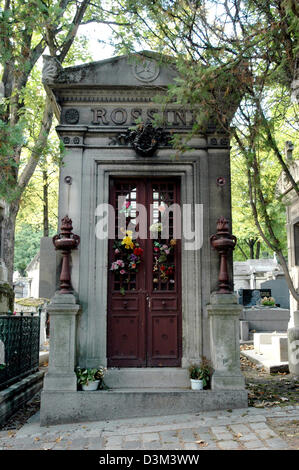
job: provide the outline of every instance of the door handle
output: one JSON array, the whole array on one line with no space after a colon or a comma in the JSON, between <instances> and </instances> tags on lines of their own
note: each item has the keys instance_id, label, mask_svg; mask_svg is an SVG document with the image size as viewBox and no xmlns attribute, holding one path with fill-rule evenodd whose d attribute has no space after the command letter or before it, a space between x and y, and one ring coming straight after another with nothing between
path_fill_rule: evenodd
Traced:
<instances>
[{"instance_id":1,"label":"door handle","mask_svg":"<svg viewBox=\"0 0 299 470\"><path fill-rule=\"evenodd\" d=\"M151 307L151 297L150 296L146 296L146 300L148 305L149 310Z\"/></svg>"}]
</instances>

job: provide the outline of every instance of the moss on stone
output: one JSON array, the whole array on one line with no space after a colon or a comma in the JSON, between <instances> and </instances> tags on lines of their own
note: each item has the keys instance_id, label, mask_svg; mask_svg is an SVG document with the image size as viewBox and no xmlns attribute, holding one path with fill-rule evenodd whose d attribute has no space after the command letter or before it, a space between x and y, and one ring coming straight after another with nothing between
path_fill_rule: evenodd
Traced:
<instances>
[{"instance_id":1,"label":"moss on stone","mask_svg":"<svg viewBox=\"0 0 299 470\"><path fill-rule=\"evenodd\" d=\"M28 297L30 298L26 298L16 299L15 302L19 305L20 305L28 307L38 307L49 301L49 299L43 298L34 298Z\"/></svg>"}]
</instances>

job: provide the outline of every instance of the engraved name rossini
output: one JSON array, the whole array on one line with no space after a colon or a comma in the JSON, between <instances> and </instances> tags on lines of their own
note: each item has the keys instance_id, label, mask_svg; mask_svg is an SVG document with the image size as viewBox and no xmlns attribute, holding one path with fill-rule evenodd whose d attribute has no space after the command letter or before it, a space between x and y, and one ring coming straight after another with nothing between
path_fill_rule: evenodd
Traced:
<instances>
[{"instance_id":1,"label":"engraved name rossini","mask_svg":"<svg viewBox=\"0 0 299 470\"><path fill-rule=\"evenodd\" d=\"M92 118L91 124L95 125L104 126L125 126L134 124L137 120L141 120L142 122L153 121L157 115L161 114L161 110L154 108L149 108L145 109L140 107L129 108L121 107L112 108L104 107L91 108ZM182 109L168 109L162 112L163 122L164 126L188 127L193 125L193 117L190 111Z\"/></svg>"}]
</instances>

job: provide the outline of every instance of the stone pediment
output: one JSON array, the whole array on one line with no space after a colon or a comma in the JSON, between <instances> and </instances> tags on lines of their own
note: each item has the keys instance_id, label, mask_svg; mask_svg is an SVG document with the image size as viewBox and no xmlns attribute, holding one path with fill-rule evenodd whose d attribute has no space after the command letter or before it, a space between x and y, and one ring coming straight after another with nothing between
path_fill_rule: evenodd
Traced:
<instances>
[{"instance_id":1,"label":"stone pediment","mask_svg":"<svg viewBox=\"0 0 299 470\"><path fill-rule=\"evenodd\" d=\"M51 88L78 87L141 87L147 86L160 87L165 87L171 83L177 75L174 66L164 57L156 53L145 51L128 56L119 56L104 60L72 67L63 68L56 58L48 56L44 56L43 76L43 83Z\"/></svg>"},{"instance_id":2,"label":"stone pediment","mask_svg":"<svg viewBox=\"0 0 299 470\"><path fill-rule=\"evenodd\" d=\"M50 98L57 118L61 125L84 126L107 129L116 127L127 128L135 123L138 118L145 122L153 120L155 115L160 113L164 127L179 130L191 129L194 123L193 112L187 105L176 104L175 101L169 102L166 109L163 109L163 98L159 104L155 98L159 95L165 95L169 85L175 83L178 73L173 58L149 51L144 51L130 55L114 57L104 60L71 67L64 68L55 57L44 56L43 77L43 83ZM218 97L220 106L227 111L227 121L229 123L238 105L238 100L233 100L219 89ZM227 147L229 143L226 137L222 139L212 138L211 145L217 147ZM206 132L214 134L216 127L212 116ZM223 134L222 127L218 133Z\"/></svg>"}]
</instances>

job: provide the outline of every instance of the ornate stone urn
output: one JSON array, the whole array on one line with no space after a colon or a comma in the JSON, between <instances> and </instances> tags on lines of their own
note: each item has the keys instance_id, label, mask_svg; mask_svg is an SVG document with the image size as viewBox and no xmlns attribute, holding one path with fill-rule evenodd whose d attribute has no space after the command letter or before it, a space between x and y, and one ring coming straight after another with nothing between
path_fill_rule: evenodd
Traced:
<instances>
[{"instance_id":1,"label":"ornate stone urn","mask_svg":"<svg viewBox=\"0 0 299 470\"><path fill-rule=\"evenodd\" d=\"M71 278L70 271L70 255L72 250L77 249L80 242L80 237L77 235L72 233L72 220L66 215L62 220L61 228L61 232L53 237L53 243L56 250L60 250L62 254L62 264L60 278L60 294L68 294L72 292Z\"/></svg>"},{"instance_id":2,"label":"ornate stone urn","mask_svg":"<svg viewBox=\"0 0 299 470\"><path fill-rule=\"evenodd\" d=\"M227 257L230 251L234 250L237 242L237 238L233 235L229 233L228 220L223 217L220 217L217 222L217 232L210 237L210 242L213 248L219 252L220 258L220 268L218 280L219 282L219 286L218 293L230 293L232 292L231 288L229 284L229 279L227 267Z\"/></svg>"}]
</instances>

